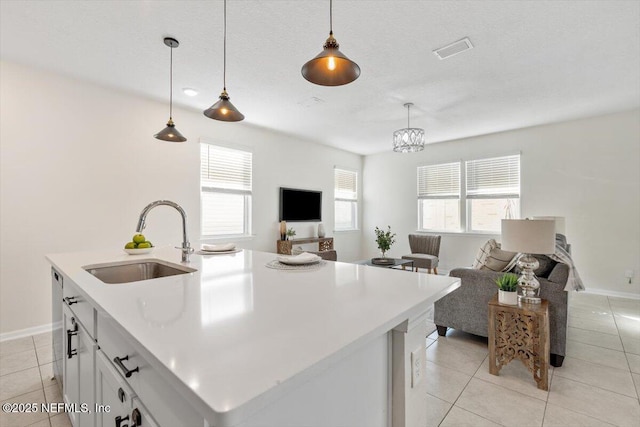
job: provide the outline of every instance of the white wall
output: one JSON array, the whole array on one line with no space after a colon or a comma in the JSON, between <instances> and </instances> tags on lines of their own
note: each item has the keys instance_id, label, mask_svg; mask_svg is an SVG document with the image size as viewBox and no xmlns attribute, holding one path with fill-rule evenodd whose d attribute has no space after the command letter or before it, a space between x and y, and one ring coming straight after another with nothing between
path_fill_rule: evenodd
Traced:
<instances>
[{"instance_id":1,"label":"white wall","mask_svg":"<svg viewBox=\"0 0 640 427\"><path fill-rule=\"evenodd\" d=\"M363 256L371 256L377 253L373 230L375 226L390 226L398 235L397 242L390 251L391 255L398 256L409 253L407 235L417 229L416 166L421 165L521 153L521 216L566 216L566 233L572 248L574 260L588 290L602 290L610 293L640 293L640 111L634 111L428 145L423 152L415 154L385 153L364 157ZM495 235L443 234L441 249L441 269L448 269L470 265L480 245ZM634 270L633 284L628 284L624 275L626 269Z\"/></svg>"},{"instance_id":2,"label":"white wall","mask_svg":"<svg viewBox=\"0 0 640 427\"><path fill-rule=\"evenodd\" d=\"M323 190L323 218L327 235L333 235L340 260L358 259L361 245L359 232L333 233L333 165L361 170L362 157L242 123L223 123L208 119L199 112L173 109L177 127L188 139L187 143L177 144L155 140L152 136L164 127L167 119L168 105L11 63L2 62L0 70L1 111L0 216L1 225L0 334L50 323L50 269L43 257L47 253L101 249L119 250L133 235L139 213L146 204L156 199L169 199L181 204L188 214L190 240L199 240L199 138L252 147L254 155L253 240L240 242L242 247L274 252L278 235L278 186ZM180 217L172 208L160 207L149 213L145 235L156 245L179 244L182 238ZM317 223L288 224L295 228L299 237L315 235Z\"/></svg>"}]
</instances>

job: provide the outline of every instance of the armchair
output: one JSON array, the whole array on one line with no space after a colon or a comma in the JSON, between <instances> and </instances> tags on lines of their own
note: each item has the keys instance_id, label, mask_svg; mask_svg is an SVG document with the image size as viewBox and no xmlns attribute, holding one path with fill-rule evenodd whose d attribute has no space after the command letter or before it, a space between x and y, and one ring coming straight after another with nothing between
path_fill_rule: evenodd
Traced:
<instances>
[{"instance_id":1,"label":"armchair","mask_svg":"<svg viewBox=\"0 0 640 427\"><path fill-rule=\"evenodd\" d=\"M434 273L438 275L437 268L439 261L439 253L441 240L441 236L437 235L409 234L409 242L411 251L411 255L406 255L402 256L402 259L408 259L413 261L416 273L420 267L428 270L428 273L431 273L433 268Z\"/></svg>"}]
</instances>

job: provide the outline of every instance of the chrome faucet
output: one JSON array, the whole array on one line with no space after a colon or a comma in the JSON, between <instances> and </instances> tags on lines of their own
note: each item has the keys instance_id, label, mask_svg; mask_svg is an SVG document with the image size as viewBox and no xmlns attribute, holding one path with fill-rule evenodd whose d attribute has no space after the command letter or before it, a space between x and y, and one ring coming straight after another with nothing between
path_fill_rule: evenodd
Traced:
<instances>
[{"instance_id":1,"label":"chrome faucet","mask_svg":"<svg viewBox=\"0 0 640 427\"><path fill-rule=\"evenodd\" d=\"M183 240L181 249L182 251L182 262L189 262L189 255L195 251L191 247L187 237L187 230L186 213L181 206L174 202L166 200L158 200L151 203L144 208L141 213L139 219L136 230L139 234L145 227L146 217L150 210L161 205L166 205L175 208L182 215L183 235Z\"/></svg>"}]
</instances>

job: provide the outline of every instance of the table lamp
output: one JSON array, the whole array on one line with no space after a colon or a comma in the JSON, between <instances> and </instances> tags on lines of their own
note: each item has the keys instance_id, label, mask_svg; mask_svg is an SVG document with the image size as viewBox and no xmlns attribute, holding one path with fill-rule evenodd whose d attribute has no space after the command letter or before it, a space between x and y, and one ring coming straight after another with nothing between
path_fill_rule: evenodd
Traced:
<instances>
[{"instance_id":1,"label":"table lamp","mask_svg":"<svg viewBox=\"0 0 640 427\"><path fill-rule=\"evenodd\" d=\"M521 270L521 275L519 279L519 285L521 292L518 297L519 301L527 303L539 304L542 300L538 297L540 284L533 271L539 267L539 261L530 254L555 254L555 221L549 220L507 220L503 219L501 226L501 249L506 251L523 253L518 262L518 266Z\"/></svg>"}]
</instances>

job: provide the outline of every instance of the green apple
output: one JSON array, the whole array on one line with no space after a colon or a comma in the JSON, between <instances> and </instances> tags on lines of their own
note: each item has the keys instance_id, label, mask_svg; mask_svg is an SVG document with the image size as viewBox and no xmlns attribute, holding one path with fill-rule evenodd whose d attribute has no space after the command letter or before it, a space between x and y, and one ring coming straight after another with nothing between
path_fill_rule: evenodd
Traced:
<instances>
[{"instance_id":1,"label":"green apple","mask_svg":"<svg viewBox=\"0 0 640 427\"><path fill-rule=\"evenodd\" d=\"M132 237L133 242L134 242L138 244L145 242L146 240L145 236L141 234L137 234Z\"/></svg>"},{"instance_id":2,"label":"green apple","mask_svg":"<svg viewBox=\"0 0 640 427\"><path fill-rule=\"evenodd\" d=\"M151 248L151 244L148 242L143 242L138 244L137 249L140 249Z\"/></svg>"},{"instance_id":3,"label":"green apple","mask_svg":"<svg viewBox=\"0 0 640 427\"><path fill-rule=\"evenodd\" d=\"M138 245L134 242L129 242L125 245L125 249L135 249L137 246Z\"/></svg>"}]
</instances>

